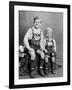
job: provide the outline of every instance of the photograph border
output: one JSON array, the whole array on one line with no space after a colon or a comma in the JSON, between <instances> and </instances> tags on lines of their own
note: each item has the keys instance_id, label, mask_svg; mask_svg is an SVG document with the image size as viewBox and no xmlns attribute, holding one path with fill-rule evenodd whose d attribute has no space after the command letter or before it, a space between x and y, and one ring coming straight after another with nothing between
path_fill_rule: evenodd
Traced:
<instances>
[{"instance_id":1,"label":"photograph border","mask_svg":"<svg viewBox=\"0 0 72 90\"><path fill-rule=\"evenodd\" d=\"M30 2L32 3L28 2L22 2L10 1L9 4L9 86L10 90L12 88L22 88L37 87L52 86L57 86L66 85L70 85L70 5L60 4L52 4L48 3L50 4L42 3L34 3ZM14 6L17 6L15 5L24 6L32 6L39 7L37 6L41 7L45 7L60 8L66 8L67 10L67 22L68 20L67 25L67 52L68 50L67 55L67 82L63 82L51 83L46 83L32 84L18 85L14 85Z\"/></svg>"}]
</instances>

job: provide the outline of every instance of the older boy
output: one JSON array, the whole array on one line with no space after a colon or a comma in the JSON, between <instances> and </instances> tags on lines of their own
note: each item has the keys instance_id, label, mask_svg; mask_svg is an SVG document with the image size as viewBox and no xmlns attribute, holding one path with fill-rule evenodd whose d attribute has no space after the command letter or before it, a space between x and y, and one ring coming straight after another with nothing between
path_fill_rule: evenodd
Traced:
<instances>
[{"instance_id":1,"label":"older boy","mask_svg":"<svg viewBox=\"0 0 72 90\"><path fill-rule=\"evenodd\" d=\"M44 60L43 46L43 33L41 29L40 29L42 21L40 17L39 18L38 16L34 18L33 24L34 26L28 29L28 30L24 38L24 43L26 47L29 51L30 57L31 55L30 66L31 72L30 73L31 77L35 77L35 72L36 74L35 69L35 63L36 65L35 60L36 56L35 52L39 54L41 56L40 65L39 69L41 70L39 70L41 75L44 76L43 68Z\"/></svg>"}]
</instances>

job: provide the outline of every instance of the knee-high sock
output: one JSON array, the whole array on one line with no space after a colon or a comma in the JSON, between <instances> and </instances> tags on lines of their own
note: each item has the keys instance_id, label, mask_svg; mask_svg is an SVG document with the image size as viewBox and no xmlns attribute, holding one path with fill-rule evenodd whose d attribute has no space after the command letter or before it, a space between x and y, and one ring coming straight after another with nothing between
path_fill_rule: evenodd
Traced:
<instances>
[{"instance_id":1,"label":"knee-high sock","mask_svg":"<svg viewBox=\"0 0 72 90\"><path fill-rule=\"evenodd\" d=\"M40 69L43 69L44 61L44 59L41 59L40 62Z\"/></svg>"}]
</instances>

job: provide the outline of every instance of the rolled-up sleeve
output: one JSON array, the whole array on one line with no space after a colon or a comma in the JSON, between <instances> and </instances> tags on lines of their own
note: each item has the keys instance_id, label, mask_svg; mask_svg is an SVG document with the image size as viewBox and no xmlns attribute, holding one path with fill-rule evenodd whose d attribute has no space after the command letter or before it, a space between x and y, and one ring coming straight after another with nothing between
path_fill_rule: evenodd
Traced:
<instances>
[{"instance_id":1,"label":"rolled-up sleeve","mask_svg":"<svg viewBox=\"0 0 72 90\"><path fill-rule=\"evenodd\" d=\"M30 29L32 28L28 29L27 33L25 35L24 40L24 44L27 49L30 49L29 40L32 39L32 29Z\"/></svg>"},{"instance_id":2,"label":"rolled-up sleeve","mask_svg":"<svg viewBox=\"0 0 72 90\"><path fill-rule=\"evenodd\" d=\"M45 48L44 39L43 32L41 32L41 39L40 46L43 51Z\"/></svg>"}]
</instances>

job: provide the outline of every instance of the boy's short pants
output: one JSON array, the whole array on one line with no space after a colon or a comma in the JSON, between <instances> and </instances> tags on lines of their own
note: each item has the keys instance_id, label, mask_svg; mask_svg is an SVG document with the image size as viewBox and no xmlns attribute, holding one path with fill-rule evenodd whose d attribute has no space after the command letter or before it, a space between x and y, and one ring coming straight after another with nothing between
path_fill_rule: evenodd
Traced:
<instances>
[{"instance_id":1,"label":"boy's short pants","mask_svg":"<svg viewBox=\"0 0 72 90\"><path fill-rule=\"evenodd\" d=\"M29 41L30 45L30 47L34 49L36 52L39 48L40 50L40 45L35 42L31 41Z\"/></svg>"},{"instance_id":2,"label":"boy's short pants","mask_svg":"<svg viewBox=\"0 0 72 90\"><path fill-rule=\"evenodd\" d=\"M48 52L46 55L50 57L55 57L56 55L56 53L54 51L52 46L50 47L46 47L46 48Z\"/></svg>"}]
</instances>

